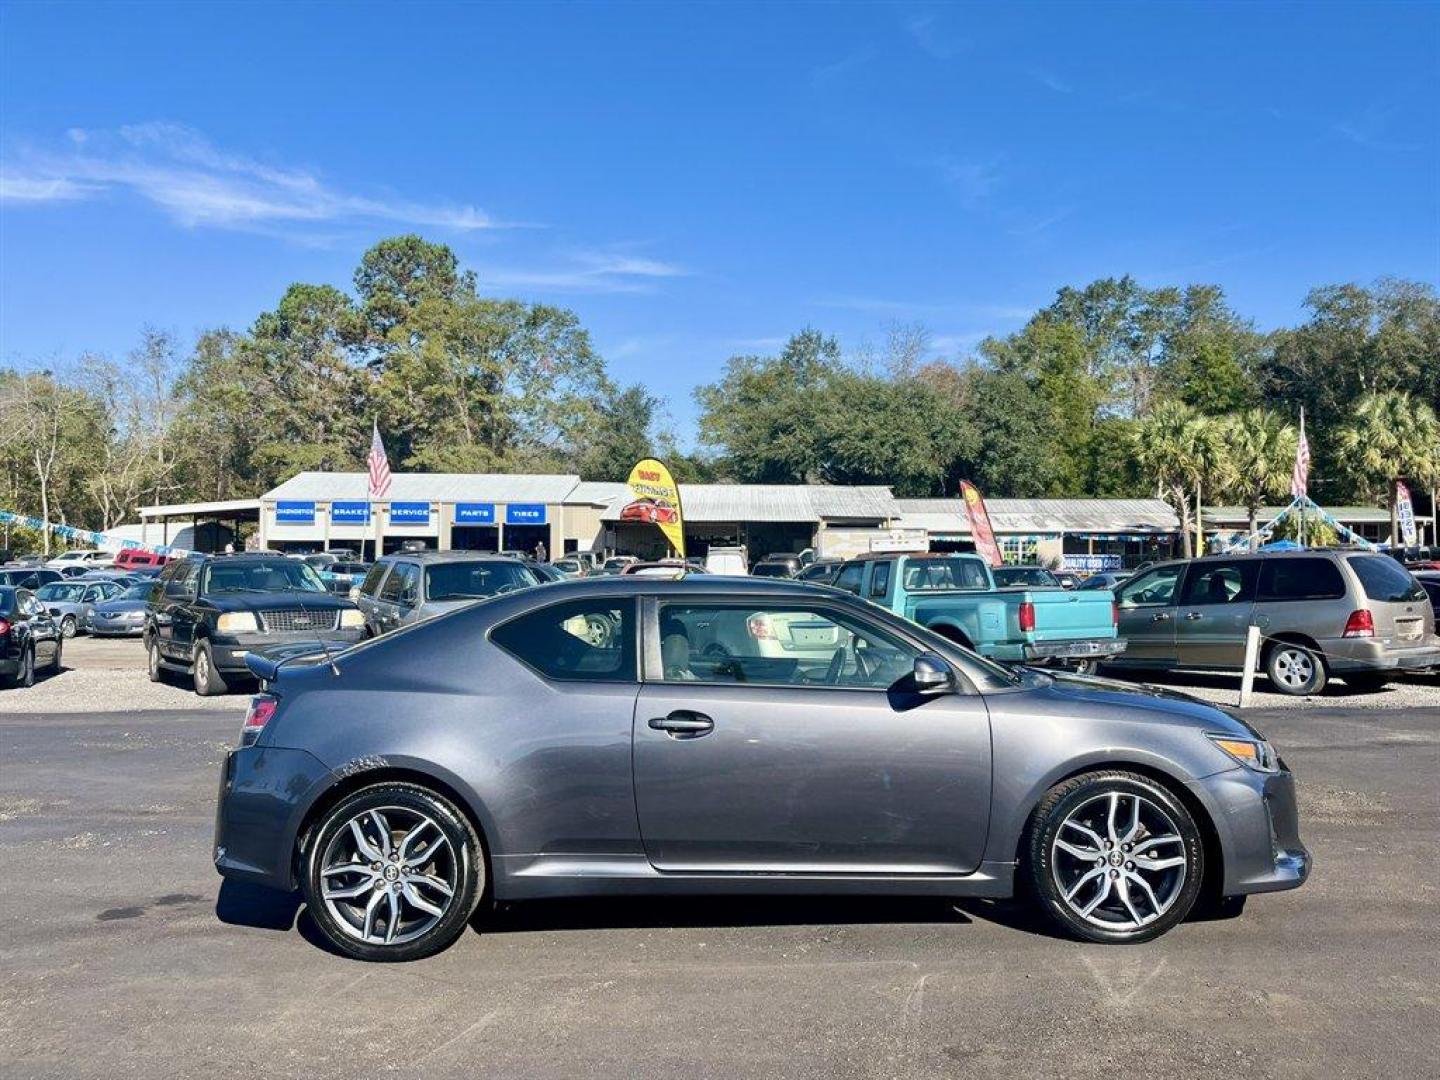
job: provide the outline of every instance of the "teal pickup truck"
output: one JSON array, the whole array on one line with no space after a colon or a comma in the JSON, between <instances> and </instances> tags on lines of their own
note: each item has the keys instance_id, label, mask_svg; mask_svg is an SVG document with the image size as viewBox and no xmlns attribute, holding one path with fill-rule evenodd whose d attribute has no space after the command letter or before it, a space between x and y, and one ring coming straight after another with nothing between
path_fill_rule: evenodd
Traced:
<instances>
[{"instance_id":1,"label":"teal pickup truck","mask_svg":"<svg viewBox=\"0 0 1440 1080\"><path fill-rule=\"evenodd\" d=\"M978 556L965 554L876 554L847 561L834 577L833 585L905 616L985 656L1002 662L1062 666L1088 674L1123 651L1127 643L1118 637L1113 594L1104 589L1068 591L1058 587L997 587L987 562Z\"/></svg>"}]
</instances>

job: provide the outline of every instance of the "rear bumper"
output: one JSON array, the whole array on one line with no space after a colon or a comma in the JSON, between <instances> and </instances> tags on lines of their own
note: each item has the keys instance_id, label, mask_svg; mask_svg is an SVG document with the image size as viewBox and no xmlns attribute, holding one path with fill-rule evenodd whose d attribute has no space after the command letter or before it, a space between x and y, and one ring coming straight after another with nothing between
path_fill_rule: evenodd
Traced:
<instances>
[{"instance_id":1,"label":"rear bumper","mask_svg":"<svg viewBox=\"0 0 1440 1080\"><path fill-rule=\"evenodd\" d=\"M1208 808L1220 842L1223 862L1223 896L1291 890L1305 884L1312 867L1312 858L1300 838L1293 774L1286 771L1267 776L1240 767L1195 782L1191 787Z\"/></svg>"},{"instance_id":2,"label":"rear bumper","mask_svg":"<svg viewBox=\"0 0 1440 1080\"><path fill-rule=\"evenodd\" d=\"M1397 646L1381 640L1365 638L1326 639L1320 643L1330 669L1336 672L1359 671L1413 670L1440 666L1440 643L1434 638L1416 645Z\"/></svg>"},{"instance_id":3,"label":"rear bumper","mask_svg":"<svg viewBox=\"0 0 1440 1080\"><path fill-rule=\"evenodd\" d=\"M213 861L218 872L224 877L287 890L294 888L292 865L298 830L317 790L327 784L331 772L317 759L305 751L280 748L247 747L230 750L222 764L214 834Z\"/></svg>"},{"instance_id":4,"label":"rear bumper","mask_svg":"<svg viewBox=\"0 0 1440 1080\"><path fill-rule=\"evenodd\" d=\"M1023 658L1028 661L1052 659L1104 659L1114 657L1125 651L1128 642L1122 639L1083 639L1079 640L1027 643L1023 648Z\"/></svg>"}]
</instances>

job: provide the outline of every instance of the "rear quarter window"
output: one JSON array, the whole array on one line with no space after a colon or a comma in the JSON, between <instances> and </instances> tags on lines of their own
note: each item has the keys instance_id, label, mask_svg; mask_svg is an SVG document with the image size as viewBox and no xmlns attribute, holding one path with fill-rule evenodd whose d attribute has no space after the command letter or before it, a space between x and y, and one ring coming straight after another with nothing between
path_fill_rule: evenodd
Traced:
<instances>
[{"instance_id":1,"label":"rear quarter window","mask_svg":"<svg viewBox=\"0 0 1440 1080\"><path fill-rule=\"evenodd\" d=\"M1355 555L1348 557L1346 561L1359 580L1365 594L1371 601L1397 603L1417 601L1424 598L1425 594L1423 589L1411 574L1390 557L1378 555Z\"/></svg>"},{"instance_id":2,"label":"rear quarter window","mask_svg":"<svg viewBox=\"0 0 1440 1080\"><path fill-rule=\"evenodd\" d=\"M591 598L547 606L519 616L492 629L489 641L546 678L571 681L636 682L635 611L633 599Z\"/></svg>"}]
</instances>

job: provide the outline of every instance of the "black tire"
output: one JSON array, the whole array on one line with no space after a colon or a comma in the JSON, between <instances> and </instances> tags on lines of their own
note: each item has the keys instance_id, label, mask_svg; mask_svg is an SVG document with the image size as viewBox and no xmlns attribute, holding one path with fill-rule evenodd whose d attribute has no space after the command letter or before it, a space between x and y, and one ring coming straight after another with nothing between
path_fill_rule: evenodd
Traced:
<instances>
[{"instance_id":1,"label":"black tire","mask_svg":"<svg viewBox=\"0 0 1440 1080\"><path fill-rule=\"evenodd\" d=\"M229 687L225 679L216 668L209 641L201 641L196 648L192 664L192 675L195 693L201 696L219 696L228 692Z\"/></svg>"},{"instance_id":2,"label":"black tire","mask_svg":"<svg viewBox=\"0 0 1440 1080\"><path fill-rule=\"evenodd\" d=\"M1291 696L1309 696L1321 694L1328 680L1328 673L1323 657L1316 651L1308 646L1293 641L1281 641L1275 643L1266 655L1265 670L1271 684L1276 691Z\"/></svg>"},{"instance_id":3,"label":"black tire","mask_svg":"<svg viewBox=\"0 0 1440 1080\"><path fill-rule=\"evenodd\" d=\"M62 660L64 644L64 639L61 638L56 640L56 646L50 670L55 674L59 674L63 669Z\"/></svg>"},{"instance_id":4,"label":"black tire","mask_svg":"<svg viewBox=\"0 0 1440 1080\"><path fill-rule=\"evenodd\" d=\"M14 686L22 688L33 687L36 679L35 666L35 652L33 646L23 650L20 659L20 666L14 678Z\"/></svg>"},{"instance_id":5,"label":"black tire","mask_svg":"<svg viewBox=\"0 0 1440 1080\"><path fill-rule=\"evenodd\" d=\"M359 960L375 962L401 962L431 956L449 947L464 931L487 885L484 843L467 818L450 800L418 784L391 782L366 787L339 801L318 823L301 849L301 885L308 913L329 944L343 954ZM334 843L348 843L350 821L370 810L379 810L391 824L398 813L428 816L448 840L449 875L453 880L453 892L437 921L410 939L387 944L362 941L363 929L333 911L322 892L322 860Z\"/></svg>"},{"instance_id":6,"label":"black tire","mask_svg":"<svg viewBox=\"0 0 1440 1080\"><path fill-rule=\"evenodd\" d=\"M67 615L62 617L60 625L61 634L62 638L72 638L76 636L78 632L78 627L76 618L72 615Z\"/></svg>"},{"instance_id":7,"label":"black tire","mask_svg":"<svg viewBox=\"0 0 1440 1080\"><path fill-rule=\"evenodd\" d=\"M1164 786L1144 775L1115 770L1083 774L1060 784L1047 793L1033 812L1024 847L1022 881L1049 921L1068 936L1091 942L1124 944L1145 942L1158 938L1186 918L1201 894L1205 869L1203 840L1189 809ZM1149 820L1169 819L1165 828L1174 827L1174 834L1147 829L1134 844L1134 852L1117 844L1105 851L1102 838L1093 895L1086 884L1070 895L1076 904L1105 893L1092 920L1074 909L1064 895L1059 877L1075 888L1067 875L1090 876L1089 862L1064 856L1056 860L1056 836L1073 816L1082 817L1093 807L1102 812L1112 794L1118 794L1121 801L1137 797L1148 805ZM1158 873L1149 886L1165 908L1141 899L1130 900L1130 883L1135 864L1127 861L1145 850L1177 860L1183 854L1184 864ZM1147 848L1146 836L1174 835L1177 839L1167 845ZM1133 906L1146 921L1134 920L1120 907L1122 882L1127 907ZM1113 927L1104 922L1114 913Z\"/></svg>"},{"instance_id":8,"label":"black tire","mask_svg":"<svg viewBox=\"0 0 1440 1080\"><path fill-rule=\"evenodd\" d=\"M147 672L149 680L153 683L165 683L165 670L161 664L161 660L157 638L152 634L146 636L145 641L147 653Z\"/></svg>"},{"instance_id":9,"label":"black tire","mask_svg":"<svg viewBox=\"0 0 1440 1080\"><path fill-rule=\"evenodd\" d=\"M1341 675L1344 682L1350 689L1359 692L1374 692L1383 689L1392 680L1393 676L1390 672L1355 672Z\"/></svg>"}]
</instances>

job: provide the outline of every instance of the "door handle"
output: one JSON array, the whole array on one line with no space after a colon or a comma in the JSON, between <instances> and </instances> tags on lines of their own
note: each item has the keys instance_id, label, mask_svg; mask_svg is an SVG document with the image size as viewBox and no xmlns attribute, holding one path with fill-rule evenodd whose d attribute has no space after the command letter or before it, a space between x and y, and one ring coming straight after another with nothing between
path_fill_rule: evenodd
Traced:
<instances>
[{"instance_id":1,"label":"door handle","mask_svg":"<svg viewBox=\"0 0 1440 1080\"><path fill-rule=\"evenodd\" d=\"M711 732L715 726L712 719L702 714L686 710L676 710L664 717L651 718L647 724L651 729L667 732L672 738L683 739L698 738Z\"/></svg>"},{"instance_id":2,"label":"door handle","mask_svg":"<svg viewBox=\"0 0 1440 1080\"><path fill-rule=\"evenodd\" d=\"M1160 622L1169 621L1170 617L1168 613L1162 612L1152 615L1151 622Z\"/></svg>"},{"instance_id":3,"label":"door handle","mask_svg":"<svg viewBox=\"0 0 1440 1080\"><path fill-rule=\"evenodd\" d=\"M1199 620L1203 618L1203 613L1191 611L1185 614L1184 618L1189 621Z\"/></svg>"}]
</instances>

